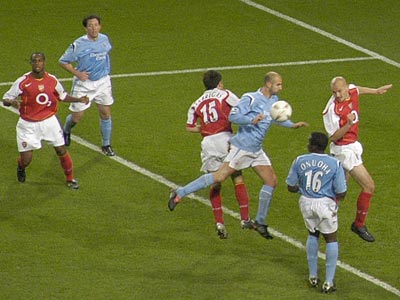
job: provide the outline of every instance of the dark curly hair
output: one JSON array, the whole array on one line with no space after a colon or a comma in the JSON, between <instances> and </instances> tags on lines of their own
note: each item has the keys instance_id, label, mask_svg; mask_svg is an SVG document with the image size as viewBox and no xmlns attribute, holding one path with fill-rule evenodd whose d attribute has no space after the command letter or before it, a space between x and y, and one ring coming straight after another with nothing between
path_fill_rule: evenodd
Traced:
<instances>
[{"instance_id":1,"label":"dark curly hair","mask_svg":"<svg viewBox=\"0 0 400 300\"><path fill-rule=\"evenodd\" d=\"M101 20L100 16L96 15L93 14L93 15L86 16L82 21L82 25L85 27L87 27L87 24L88 20L95 19L97 19L99 24L101 24Z\"/></svg>"}]
</instances>

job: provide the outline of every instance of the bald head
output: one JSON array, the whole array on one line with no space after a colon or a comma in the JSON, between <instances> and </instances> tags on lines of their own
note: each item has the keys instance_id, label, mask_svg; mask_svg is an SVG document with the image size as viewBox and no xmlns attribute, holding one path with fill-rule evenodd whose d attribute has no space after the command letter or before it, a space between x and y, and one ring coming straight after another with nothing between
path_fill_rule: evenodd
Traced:
<instances>
[{"instance_id":1,"label":"bald head","mask_svg":"<svg viewBox=\"0 0 400 300\"><path fill-rule=\"evenodd\" d=\"M330 85L332 93L338 101L342 101L341 102L346 100L349 99L349 88L347 83L344 77L339 76L333 78Z\"/></svg>"},{"instance_id":2,"label":"bald head","mask_svg":"<svg viewBox=\"0 0 400 300\"><path fill-rule=\"evenodd\" d=\"M275 72L267 72L264 78L264 85L261 90L264 95L268 98L272 96L273 95L277 95L282 89L283 84L282 83L282 78L280 74Z\"/></svg>"},{"instance_id":3,"label":"bald head","mask_svg":"<svg viewBox=\"0 0 400 300\"><path fill-rule=\"evenodd\" d=\"M338 77L334 77L331 81L331 85L330 83L331 88L337 84L346 85L347 85L347 83L344 77L340 76L336 76Z\"/></svg>"},{"instance_id":4,"label":"bald head","mask_svg":"<svg viewBox=\"0 0 400 300\"><path fill-rule=\"evenodd\" d=\"M273 82L277 79L281 80L281 75L279 73L271 71L271 72L266 73L265 77L264 78L264 84L266 84L268 82L272 83Z\"/></svg>"}]
</instances>

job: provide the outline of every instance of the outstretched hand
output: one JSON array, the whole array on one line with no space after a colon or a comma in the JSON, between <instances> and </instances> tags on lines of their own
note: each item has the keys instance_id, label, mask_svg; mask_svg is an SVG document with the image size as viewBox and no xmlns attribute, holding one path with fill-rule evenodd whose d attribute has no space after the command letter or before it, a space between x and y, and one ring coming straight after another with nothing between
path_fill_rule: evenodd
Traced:
<instances>
[{"instance_id":1,"label":"outstretched hand","mask_svg":"<svg viewBox=\"0 0 400 300\"><path fill-rule=\"evenodd\" d=\"M309 125L308 123L304 122L301 121L301 122L294 123L292 127L292 128L296 129L300 127L308 127Z\"/></svg>"},{"instance_id":2,"label":"outstretched hand","mask_svg":"<svg viewBox=\"0 0 400 300\"><path fill-rule=\"evenodd\" d=\"M376 89L377 90L377 94L380 94L378 95L386 93L388 89L389 90L392 86L392 84L387 84L389 85L385 85Z\"/></svg>"}]
</instances>

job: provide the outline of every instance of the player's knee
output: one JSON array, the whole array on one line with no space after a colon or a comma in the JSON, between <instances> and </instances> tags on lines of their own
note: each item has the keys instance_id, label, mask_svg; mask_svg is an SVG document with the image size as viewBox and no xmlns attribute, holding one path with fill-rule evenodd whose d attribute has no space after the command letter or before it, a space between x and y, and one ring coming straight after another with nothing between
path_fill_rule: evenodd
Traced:
<instances>
[{"instance_id":1,"label":"player's knee","mask_svg":"<svg viewBox=\"0 0 400 300\"><path fill-rule=\"evenodd\" d=\"M278 180L276 178L273 182L273 184L271 186L274 188L276 188L278 184Z\"/></svg>"},{"instance_id":2,"label":"player's knee","mask_svg":"<svg viewBox=\"0 0 400 300\"><path fill-rule=\"evenodd\" d=\"M218 172L218 171L213 174L214 182L217 183L222 183L226 178L226 177L222 172Z\"/></svg>"},{"instance_id":3,"label":"player's knee","mask_svg":"<svg viewBox=\"0 0 400 300\"><path fill-rule=\"evenodd\" d=\"M101 120L107 121L111 118L111 114L109 113L100 112L99 115Z\"/></svg>"},{"instance_id":4,"label":"player's knee","mask_svg":"<svg viewBox=\"0 0 400 300\"><path fill-rule=\"evenodd\" d=\"M231 176L232 179L235 184L240 184L244 183L244 179L242 175L241 171L238 171L234 172Z\"/></svg>"},{"instance_id":5,"label":"player's knee","mask_svg":"<svg viewBox=\"0 0 400 300\"><path fill-rule=\"evenodd\" d=\"M337 241L337 237L336 230L335 232L328 234L323 234L324 238L326 242L326 243L330 243L335 242Z\"/></svg>"},{"instance_id":6,"label":"player's knee","mask_svg":"<svg viewBox=\"0 0 400 300\"><path fill-rule=\"evenodd\" d=\"M82 118L83 116L83 112L80 112L76 113L72 113L72 120L74 123L78 123Z\"/></svg>"},{"instance_id":7,"label":"player's knee","mask_svg":"<svg viewBox=\"0 0 400 300\"><path fill-rule=\"evenodd\" d=\"M65 147L56 147L54 148L56 153L58 156L62 156L65 155L66 151Z\"/></svg>"},{"instance_id":8,"label":"player's knee","mask_svg":"<svg viewBox=\"0 0 400 300\"><path fill-rule=\"evenodd\" d=\"M111 111L110 107L106 106L103 106L101 109L99 106L99 115L102 120L107 120L111 118Z\"/></svg>"},{"instance_id":9,"label":"player's knee","mask_svg":"<svg viewBox=\"0 0 400 300\"><path fill-rule=\"evenodd\" d=\"M274 177L265 181L264 184L273 187L271 188L276 188L278 184L278 181L275 175Z\"/></svg>"},{"instance_id":10,"label":"player's knee","mask_svg":"<svg viewBox=\"0 0 400 300\"><path fill-rule=\"evenodd\" d=\"M221 183L213 183L215 184L211 185L211 190L216 191L214 192L218 192L220 191L222 186Z\"/></svg>"},{"instance_id":11,"label":"player's knee","mask_svg":"<svg viewBox=\"0 0 400 300\"><path fill-rule=\"evenodd\" d=\"M370 186L371 194L374 193L375 189L375 184L373 180L372 179Z\"/></svg>"},{"instance_id":12,"label":"player's knee","mask_svg":"<svg viewBox=\"0 0 400 300\"><path fill-rule=\"evenodd\" d=\"M315 232L309 231L309 235L313 236L317 238L319 238L320 232L317 230L313 231Z\"/></svg>"},{"instance_id":13,"label":"player's knee","mask_svg":"<svg viewBox=\"0 0 400 300\"><path fill-rule=\"evenodd\" d=\"M216 173L213 175L214 181L215 183L219 183L223 182L223 178L220 174Z\"/></svg>"},{"instance_id":14,"label":"player's knee","mask_svg":"<svg viewBox=\"0 0 400 300\"><path fill-rule=\"evenodd\" d=\"M373 180L371 180L364 186L363 187L363 192L370 193L368 194L373 194L375 189L375 184Z\"/></svg>"}]
</instances>

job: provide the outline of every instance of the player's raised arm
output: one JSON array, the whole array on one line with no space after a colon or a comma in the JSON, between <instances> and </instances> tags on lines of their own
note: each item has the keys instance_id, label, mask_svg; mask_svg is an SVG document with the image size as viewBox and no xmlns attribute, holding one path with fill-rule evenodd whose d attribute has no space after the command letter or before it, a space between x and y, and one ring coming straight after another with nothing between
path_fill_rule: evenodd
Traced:
<instances>
[{"instance_id":1,"label":"player's raised arm","mask_svg":"<svg viewBox=\"0 0 400 300\"><path fill-rule=\"evenodd\" d=\"M296 129L302 127L308 127L309 125L307 122L301 121L300 122L294 123L292 127L292 128Z\"/></svg>"},{"instance_id":2,"label":"player's raised arm","mask_svg":"<svg viewBox=\"0 0 400 300\"><path fill-rule=\"evenodd\" d=\"M386 93L391 87L392 89L392 84L389 84L376 88L362 87L358 86L359 94L375 94L380 95Z\"/></svg>"}]
</instances>

